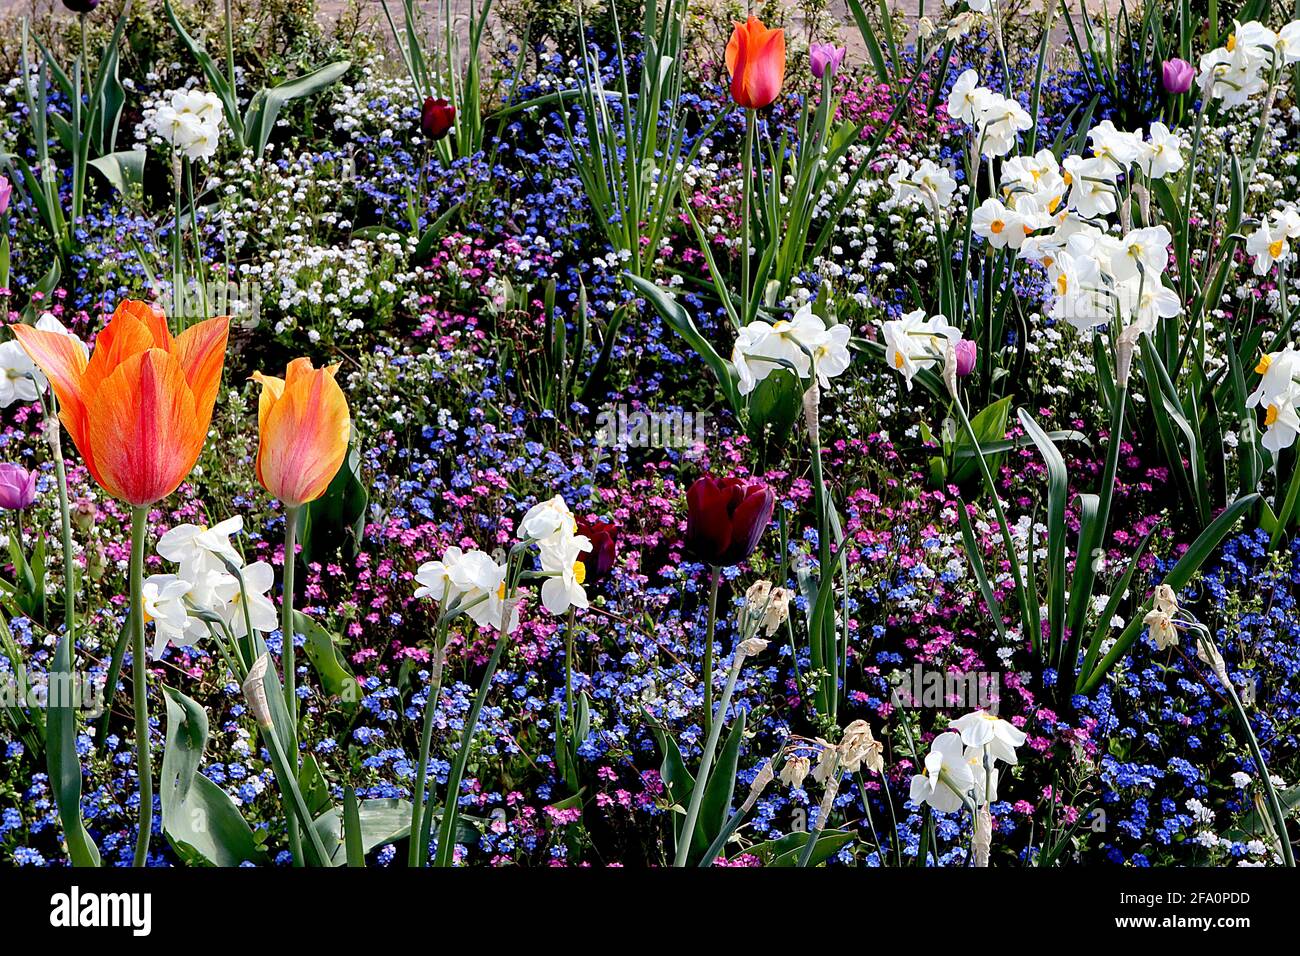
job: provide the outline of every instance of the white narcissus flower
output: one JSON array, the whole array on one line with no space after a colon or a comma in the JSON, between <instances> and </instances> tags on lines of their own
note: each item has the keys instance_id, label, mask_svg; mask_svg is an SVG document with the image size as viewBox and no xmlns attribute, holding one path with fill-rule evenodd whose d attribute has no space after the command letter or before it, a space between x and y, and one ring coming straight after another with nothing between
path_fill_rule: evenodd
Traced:
<instances>
[{"instance_id":1,"label":"white narcissus flower","mask_svg":"<svg viewBox=\"0 0 1300 956\"><path fill-rule=\"evenodd\" d=\"M188 629L189 617L184 598L191 588L191 583L173 574L162 574L149 576L143 583L141 601L145 623L154 623L155 635L152 647L153 658L160 658L168 643L179 647L190 646L196 636Z\"/></svg>"},{"instance_id":2,"label":"white narcissus flower","mask_svg":"<svg viewBox=\"0 0 1300 956\"><path fill-rule=\"evenodd\" d=\"M242 516L237 515L211 526L186 523L174 526L160 537L155 548L158 555L179 565L181 576L193 582L199 573L205 571L226 572L227 568L222 558L236 566L241 566L244 560L231 543L230 537L240 532L243 526Z\"/></svg>"},{"instance_id":3,"label":"white narcissus flower","mask_svg":"<svg viewBox=\"0 0 1300 956\"><path fill-rule=\"evenodd\" d=\"M444 610L456 600L457 592L454 581L455 570L464 553L461 548L453 546L448 548L440 559L422 563L416 572L415 579L419 586L414 593L416 598L429 597L442 606Z\"/></svg>"},{"instance_id":4,"label":"white narcissus flower","mask_svg":"<svg viewBox=\"0 0 1300 956\"><path fill-rule=\"evenodd\" d=\"M1033 119L1018 101L991 92L981 106L977 120L978 124L976 138L981 154L987 157L1004 156L1016 146L1019 134L1033 127Z\"/></svg>"},{"instance_id":5,"label":"white narcissus flower","mask_svg":"<svg viewBox=\"0 0 1300 956\"><path fill-rule=\"evenodd\" d=\"M1118 254L1111 258L1110 271L1116 282L1123 282L1145 276L1147 283L1157 283L1167 268L1172 237L1168 229L1164 225L1131 230L1120 240Z\"/></svg>"},{"instance_id":6,"label":"white narcissus flower","mask_svg":"<svg viewBox=\"0 0 1300 956\"><path fill-rule=\"evenodd\" d=\"M778 368L792 369L802 381L809 379L816 361L819 382L827 386L829 379L846 370L851 359L847 347L851 333L847 325L836 325L829 330L808 304L799 309L791 319L770 323L757 319L740 330L732 354L732 363L738 373L738 390L743 395L750 394L757 385Z\"/></svg>"},{"instance_id":7,"label":"white narcissus flower","mask_svg":"<svg viewBox=\"0 0 1300 956\"><path fill-rule=\"evenodd\" d=\"M1069 156L1063 161L1064 179L1070 187L1067 205L1085 219L1096 219L1114 213L1118 207L1117 191L1115 183L1115 168L1109 160L1095 157L1086 159L1078 156Z\"/></svg>"},{"instance_id":8,"label":"white narcissus flower","mask_svg":"<svg viewBox=\"0 0 1300 956\"><path fill-rule=\"evenodd\" d=\"M1043 149L1031 156L1019 156L1008 159L1001 168L1000 181L1005 200L1014 206L1020 197L1031 197L1040 202L1046 212L1053 213L1064 196L1066 186L1054 153L1049 149Z\"/></svg>"},{"instance_id":9,"label":"white narcissus flower","mask_svg":"<svg viewBox=\"0 0 1300 956\"><path fill-rule=\"evenodd\" d=\"M925 758L923 771L912 778L908 799L915 803L927 803L938 812L952 812L961 809L965 804L964 797L975 790L975 778L959 733L947 732L936 737L932 743L930 751Z\"/></svg>"},{"instance_id":10,"label":"white narcissus flower","mask_svg":"<svg viewBox=\"0 0 1300 956\"><path fill-rule=\"evenodd\" d=\"M905 159L900 161L888 180L897 199L919 198L932 211L938 211L947 207L956 193L957 183L948 170L927 159L922 160L915 168Z\"/></svg>"},{"instance_id":11,"label":"white narcissus flower","mask_svg":"<svg viewBox=\"0 0 1300 956\"><path fill-rule=\"evenodd\" d=\"M900 319L885 321L881 325L887 363L903 376L909 390L912 386L912 380L917 371L927 368L942 360L946 353L947 341L955 342L961 339L961 333L941 315L926 319L925 310L917 310L903 315Z\"/></svg>"},{"instance_id":12,"label":"white narcissus flower","mask_svg":"<svg viewBox=\"0 0 1300 956\"><path fill-rule=\"evenodd\" d=\"M1233 48L1222 47L1204 54L1199 63L1198 85L1203 90L1208 89L1210 97L1221 99L1225 108L1234 108L1250 101L1253 96L1265 89L1267 83L1261 74L1262 64L1258 56L1250 53L1251 48L1230 38Z\"/></svg>"},{"instance_id":13,"label":"white narcissus flower","mask_svg":"<svg viewBox=\"0 0 1300 956\"><path fill-rule=\"evenodd\" d=\"M1300 21L1292 21L1286 25L1277 33L1275 49L1285 64L1293 64L1300 60Z\"/></svg>"},{"instance_id":14,"label":"white narcissus flower","mask_svg":"<svg viewBox=\"0 0 1300 956\"><path fill-rule=\"evenodd\" d=\"M152 126L159 136L174 147L177 153L193 160L208 158L215 154L218 145L223 117L222 101L211 92L179 90L171 95L169 102L158 108L152 118Z\"/></svg>"},{"instance_id":15,"label":"white narcissus flower","mask_svg":"<svg viewBox=\"0 0 1300 956\"><path fill-rule=\"evenodd\" d=\"M975 69L967 69L956 80L949 94L947 102L947 111L951 117L974 126L979 113L981 98L988 95L989 91L979 87L979 75Z\"/></svg>"},{"instance_id":16,"label":"white narcissus flower","mask_svg":"<svg viewBox=\"0 0 1300 956\"><path fill-rule=\"evenodd\" d=\"M1010 208L991 196L978 206L972 216L972 232L987 241L992 248L999 249L1006 248L1019 249L1033 230L1033 225L1015 210Z\"/></svg>"},{"instance_id":17,"label":"white narcissus flower","mask_svg":"<svg viewBox=\"0 0 1300 956\"><path fill-rule=\"evenodd\" d=\"M820 387L824 389L829 387L830 380L847 370L851 362L851 354L848 347L851 336L851 330L847 324L837 323L826 330L826 338L813 348L813 365Z\"/></svg>"},{"instance_id":18,"label":"white narcissus flower","mask_svg":"<svg viewBox=\"0 0 1300 956\"><path fill-rule=\"evenodd\" d=\"M267 561L258 561L242 569L243 584L242 593L239 581L233 574L226 574L214 586L215 593L223 603L218 612L236 637L246 636L248 622L254 630L263 633L273 631L279 623L276 607L269 595L275 584L274 570ZM245 622L245 606L249 621Z\"/></svg>"},{"instance_id":19,"label":"white narcissus flower","mask_svg":"<svg viewBox=\"0 0 1300 956\"><path fill-rule=\"evenodd\" d=\"M1285 390L1271 397L1265 409L1265 422L1266 430L1261 440L1263 447L1277 457L1280 451L1291 446L1300 432L1300 416L1297 412L1297 406L1300 402L1300 385L1292 381Z\"/></svg>"},{"instance_id":20,"label":"white narcissus flower","mask_svg":"<svg viewBox=\"0 0 1300 956\"><path fill-rule=\"evenodd\" d=\"M987 748L990 756L1014 766L1018 761L1016 749L1025 743L1026 735L1009 722L983 710L976 710L954 721L950 726L960 734L962 742L968 747Z\"/></svg>"},{"instance_id":21,"label":"white narcissus flower","mask_svg":"<svg viewBox=\"0 0 1300 956\"><path fill-rule=\"evenodd\" d=\"M481 628L500 629L507 599L505 580L507 569L505 565L499 565L487 554L477 549L464 554L456 566L453 582L462 593L461 604L466 612ZM507 625L507 633L512 632L518 626L518 609L513 607Z\"/></svg>"},{"instance_id":22,"label":"white narcissus flower","mask_svg":"<svg viewBox=\"0 0 1300 956\"><path fill-rule=\"evenodd\" d=\"M521 520L517 531L518 537L522 540L532 540L539 543L556 542L566 539L576 531L576 519L561 495L557 495L552 498L532 506Z\"/></svg>"},{"instance_id":23,"label":"white narcissus flower","mask_svg":"<svg viewBox=\"0 0 1300 956\"><path fill-rule=\"evenodd\" d=\"M802 788L804 781L811 769L811 760L805 755L792 755L786 761L780 775L780 780L786 785L796 789Z\"/></svg>"},{"instance_id":24,"label":"white narcissus flower","mask_svg":"<svg viewBox=\"0 0 1300 956\"><path fill-rule=\"evenodd\" d=\"M1147 141L1142 144L1142 150L1137 160L1138 167L1151 179L1161 179L1181 170L1184 165L1182 150L1183 144L1180 136L1158 121L1151 124Z\"/></svg>"},{"instance_id":25,"label":"white narcissus flower","mask_svg":"<svg viewBox=\"0 0 1300 956\"><path fill-rule=\"evenodd\" d=\"M1149 628L1149 632L1158 649L1162 651L1171 646L1179 643L1177 626L1172 617L1168 612L1158 609L1153 609L1144 616L1143 623Z\"/></svg>"},{"instance_id":26,"label":"white narcissus flower","mask_svg":"<svg viewBox=\"0 0 1300 956\"><path fill-rule=\"evenodd\" d=\"M1293 345L1288 344L1285 349L1262 355L1254 371L1262 376L1260 383L1248 397L1246 403L1247 407L1253 408L1262 404L1266 406L1276 397L1289 389L1300 372L1300 352L1295 349Z\"/></svg>"},{"instance_id":27,"label":"white narcissus flower","mask_svg":"<svg viewBox=\"0 0 1300 956\"><path fill-rule=\"evenodd\" d=\"M1254 257L1253 270L1256 275L1262 276L1267 274L1276 262L1289 258L1291 253L1289 240L1298 238L1300 219L1293 209L1288 209L1269 217L1263 217L1246 241L1246 253Z\"/></svg>"},{"instance_id":28,"label":"white narcissus flower","mask_svg":"<svg viewBox=\"0 0 1300 956\"><path fill-rule=\"evenodd\" d=\"M1174 290L1164 285L1161 280L1148 277L1145 281L1139 277L1117 284L1114 291L1119 313L1125 324L1134 326L1136 334L1143 332L1150 334L1155 332L1161 319L1175 318L1182 313L1182 301Z\"/></svg>"},{"instance_id":29,"label":"white narcissus flower","mask_svg":"<svg viewBox=\"0 0 1300 956\"><path fill-rule=\"evenodd\" d=\"M28 354L17 341L12 339L0 344L0 408L7 407L15 402L35 402L40 394L36 377L39 373Z\"/></svg>"},{"instance_id":30,"label":"white narcissus flower","mask_svg":"<svg viewBox=\"0 0 1300 956\"><path fill-rule=\"evenodd\" d=\"M588 605L588 599L583 586L586 574L585 564L579 559L582 553L592 551L591 541L583 535L572 535L563 541L540 549L541 567L548 575L541 587L541 598L544 607L553 615L562 615L572 607L584 610Z\"/></svg>"},{"instance_id":31,"label":"white narcissus flower","mask_svg":"<svg viewBox=\"0 0 1300 956\"><path fill-rule=\"evenodd\" d=\"M1137 161L1143 152L1143 142L1139 134L1117 129L1111 120L1105 120L1090 130L1087 136L1095 157L1106 161L1113 165L1115 174L1124 173Z\"/></svg>"}]
</instances>

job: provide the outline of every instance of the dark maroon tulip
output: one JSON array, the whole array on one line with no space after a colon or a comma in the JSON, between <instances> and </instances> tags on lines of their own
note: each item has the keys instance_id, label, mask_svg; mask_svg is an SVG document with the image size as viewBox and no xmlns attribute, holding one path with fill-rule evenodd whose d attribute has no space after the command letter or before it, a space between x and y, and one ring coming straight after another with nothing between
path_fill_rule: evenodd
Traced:
<instances>
[{"instance_id":1,"label":"dark maroon tulip","mask_svg":"<svg viewBox=\"0 0 1300 956\"><path fill-rule=\"evenodd\" d=\"M775 501L773 491L762 482L733 477L719 478L704 476L694 482L687 492L688 516L686 543L688 549L705 562L716 567L734 566L748 558L755 550L772 517Z\"/></svg>"},{"instance_id":2,"label":"dark maroon tulip","mask_svg":"<svg viewBox=\"0 0 1300 956\"><path fill-rule=\"evenodd\" d=\"M955 344L956 360L956 372L958 377L965 377L971 374L975 367L977 356L977 345L973 340L962 339Z\"/></svg>"},{"instance_id":3,"label":"dark maroon tulip","mask_svg":"<svg viewBox=\"0 0 1300 956\"><path fill-rule=\"evenodd\" d=\"M454 106L444 98L428 97L423 104L421 122L424 133L432 140L438 140L447 135L454 125L456 114Z\"/></svg>"},{"instance_id":4,"label":"dark maroon tulip","mask_svg":"<svg viewBox=\"0 0 1300 956\"><path fill-rule=\"evenodd\" d=\"M612 523L593 517L584 517L579 516L576 520L577 529L576 533L588 537L593 549L578 556L585 569L585 583L589 584L598 581L608 575L617 560L617 541L618 527Z\"/></svg>"},{"instance_id":5,"label":"dark maroon tulip","mask_svg":"<svg viewBox=\"0 0 1300 956\"><path fill-rule=\"evenodd\" d=\"M10 463L0 463L0 508L8 510L22 510L31 505L36 498L36 476L19 465Z\"/></svg>"},{"instance_id":6,"label":"dark maroon tulip","mask_svg":"<svg viewBox=\"0 0 1300 956\"><path fill-rule=\"evenodd\" d=\"M100 0L63 0L64 6L69 10L75 13L82 14L86 14L92 12L99 4Z\"/></svg>"},{"instance_id":7,"label":"dark maroon tulip","mask_svg":"<svg viewBox=\"0 0 1300 956\"><path fill-rule=\"evenodd\" d=\"M1196 75L1196 69L1188 62L1179 58L1174 58L1163 62L1162 68L1162 84L1166 92L1173 95L1183 94L1189 91Z\"/></svg>"}]
</instances>

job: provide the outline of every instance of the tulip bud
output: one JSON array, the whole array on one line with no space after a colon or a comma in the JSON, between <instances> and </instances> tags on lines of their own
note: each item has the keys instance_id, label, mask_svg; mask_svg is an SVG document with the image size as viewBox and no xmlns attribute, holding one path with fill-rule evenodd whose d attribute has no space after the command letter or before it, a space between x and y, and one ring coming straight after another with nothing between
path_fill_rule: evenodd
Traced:
<instances>
[{"instance_id":1,"label":"tulip bud","mask_svg":"<svg viewBox=\"0 0 1300 956\"><path fill-rule=\"evenodd\" d=\"M64 6L70 11L79 14L87 14L95 10L99 4L100 0L63 0Z\"/></svg>"},{"instance_id":2,"label":"tulip bud","mask_svg":"<svg viewBox=\"0 0 1300 956\"><path fill-rule=\"evenodd\" d=\"M19 465L10 463L0 463L0 508L8 510L22 510L31 505L36 498L35 475Z\"/></svg>"},{"instance_id":3,"label":"tulip bud","mask_svg":"<svg viewBox=\"0 0 1300 956\"><path fill-rule=\"evenodd\" d=\"M7 177L0 175L0 215L3 215L8 209L12 196L12 185Z\"/></svg>"},{"instance_id":4,"label":"tulip bud","mask_svg":"<svg viewBox=\"0 0 1300 956\"><path fill-rule=\"evenodd\" d=\"M955 347L957 364L956 365L956 373L959 378L968 376L973 372L977 359L978 351L976 343L972 340L963 338L956 343Z\"/></svg>"},{"instance_id":5,"label":"tulip bud","mask_svg":"<svg viewBox=\"0 0 1300 956\"><path fill-rule=\"evenodd\" d=\"M83 534L92 531L97 519L97 508L94 502L84 498L78 500L73 511L73 519L76 526Z\"/></svg>"},{"instance_id":6,"label":"tulip bud","mask_svg":"<svg viewBox=\"0 0 1300 956\"><path fill-rule=\"evenodd\" d=\"M693 483L687 493L688 517L685 543L688 549L705 562L716 567L729 567L740 563L752 555L771 519L775 503L774 493L764 483L732 477L720 479L705 475Z\"/></svg>"},{"instance_id":7,"label":"tulip bud","mask_svg":"<svg viewBox=\"0 0 1300 956\"><path fill-rule=\"evenodd\" d=\"M740 106L751 109L759 109L770 105L780 93L784 78L785 64L785 42L783 30L768 29L756 17L749 17L745 24L736 24L725 52L725 61L731 80L732 99Z\"/></svg>"},{"instance_id":8,"label":"tulip bud","mask_svg":"<svg viewBox=\"0 0 1300 956\"><path fill-rule=\"evenodd\" d=\"M430 96L424 101L421 117L421 125L424 133L431 139L436 141L447 135L454 125L456 116L455 107L445 98L437 98Z\"/></svg>"},{"instance_id":9,"label":"tulip bud","mask_svg":"<svg viewBox=\"0 0 1300 956\"><path fill-rule=\"evenodd\" d=\"M1180 58L1174 58L1164 62L1162 66L1162 85L1166 93L1176 95L1187 93L1191 87L1196 74L1195 68L1188 62Z\"/></svg>"},{"instance_id":10,"label":"tulip bud","mask_svg":"<svg viewBox=\"0 0 1300 956\"><path fill-rule=\"evenodd\" d=\"M833 77L841 65L846 53L846 48L828 44L813 43L810 48L809 56L811 72L817 79L821 79L828 74Z\"/></svg>"},{"instance_id":11,"label":"tulip bud","mask_svg":"<svg viewBox=\"0 0 1300 956\"><path fill-rule=\"evenodd\" d=\"M592 517L580 517L576 517L576 534L587 537L592 545L591 551L578 554L578 561L584 565L586 583L593 583L607 576L617 561L617 541L618 527L612 523Z\"/></svg>"}]
</instances>

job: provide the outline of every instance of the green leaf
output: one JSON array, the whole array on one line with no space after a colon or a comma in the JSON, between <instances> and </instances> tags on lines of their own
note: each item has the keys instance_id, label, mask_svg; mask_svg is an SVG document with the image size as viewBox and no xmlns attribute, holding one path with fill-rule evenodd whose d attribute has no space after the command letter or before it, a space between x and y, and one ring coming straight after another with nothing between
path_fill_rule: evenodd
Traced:
<instances>
[{"instance_id":1,"label":"green leaf","mask_svg":"<svg viewBox=\"0 0 1300 956\"><path fill-rule=\"evenodd\" d=\"M47 716L47 771L59 814L72 863L77 867L97 867L101 865L99 853L82 821L80 807L82 770L76 743L77 732L75 702L71 699L72 673L70 642L67 634L59 637L50 671L54 688L65 688L61 693L51 694Z\"/></svg>"},{"instance_id":2,"label":"green leaf","mask_svg":"<svg viewBox=\"0 0 1300 956\"><path fill-rule=\"evenodd\" d=\"M1026 409L1018 409L1018 420L1033 440L1044 460L1048 471L1048 582L1049 632L1050 646L1054 661L1064 639L1066 568L1067 557L1065 515L1068 492L1068 474L1064 460L1058 449Z\"/></svg>"},{"instance_id":3,"label":"green leaf","mask_svg":"<svg viewBox=\"0 0 1300 956\"><path fill-rule=\"evenodd\" d=\"M296 609L293 614L295 631L306 636L305 650L326 691L340 698L344 708L349 711L355 708L361 698L360 686L339 651L336 636L306 615Z\"/></svg>"},{"instance_id":4,"label":"green leaf","mask_svg":"<svg viewBox=\"0 0 1300 956\"><path fill-rule=\"evenodd\" d=\"M232 800L222 789L198 772L208 737L208 718L202 707L176 689L163 686L167 715L167 735L160 779L163 832L181 857L215 866L230 867L246 862L261 862L264 854L253 833Z\"/></svg>"},{"instance_id":5,"label":"green leaf","mask_svg":"<svg viewBox=\"0 0 1300 956\"><path fill-rule=\"evenodd\" d=\"M802 386L798 377L788 369L780 368L767 375L748 396L748 434L763 461L779 460L780 454L772 455L772 450L786 446L802 409Z\"/></svg>"},{"instance_id":6,"label":"green leaf","mask_svg":"<svg viewBox=\"0 0 1300 956\"><path fill-rule=\"evenodd\" d=\"M251 147L257 157L261 158L283 105L293 100L313 95L333 85L351 68L351 60L341 60L320 67L304 75L260 91L253 98L244 119L244 145Z\"/></svg>"},{"instance_id":7,"label":"green leaf","mask_svg":"<svg viewBox=\"0 0 1300 956\"><path fill-rule=\"evenodd\" d=\"M344 832L347 867L365 867L365 853L359 807L355 789L349 785L344 792Z\"/></svg>"},{"instance_id":8,"label":"green leaf","mask_svg":"<svg viewBox=\"0 0 1300 956\"><path fill-rule=\"evenodd\" d=\"M971 419L971 426L981 448L987 449L992 446L1000 447L1005 438L1011 400L1008 396L984 408ZM954 453L956 457L952 471L946 480L960 485L976 475L978 466L975 456L975 448L965 431L960 429L955 445ZM998 454L988 458L990 472L997 474L1002 455ZM934 463L932 459L930 472L934 473Z\"/></svg>"},{"instance_id":9,"label":"green leaf","mask_svg":"<svg viewBox=\"0 0 1300 956\"><path fill-rule=\"evenodd\" d=\"M370 799L361 801L356 809L360 850L362 858L378 847L394 843L409 837L412 807L409 801L401 799ZM343 815L336 806L315 819L314 826L327 852L331 854L331 865L338 866L348 863L348 851L344 836Z\"/></svg>"},{"instance_id":10,"label":"green leaf","mask_svg":"<svg viewBox=\"0 0 1300 956\"><path fill-rule=\"evenodd\" d=\"M301 558L304 564L322 563L343 549L350 558L356 554L364 534L366 510L369 503L368 489L364 482L359 444L355 439L350 445L347 455L323 495L301 509L299 540L301 544Z\"/></svg>"},{"instance_id":11,"label":"green leaf","mask_svg":"<svg viewBox=\"0 0 1300 956\"><path fill-rule=\"evenodd\" d=\"M143 188L144 166L147 153L142 150L125 150L108 154L90 161L88 165L101 174L112 187L125 197L133 195Z\"/></svg>"},{"instance_id":12,"label":"green leaf","mask_svg":"<svg viewBox=\"0 0 1300 956\"><path fill-rule=\"evenodd\" d=\"M744 737L746 711L740 710L710 774L703 798L688 865L696 865L725 825L729 818L738 765L740 747Z\"/></svg>"},{"instance_id":13,"label":"green leaf","mask_svg":"<svg viewBox=\"0 0 1300 956\"><path fill-rule=\"evenodd\" d=\"M800 854L811 835L805 832L795 832L771 841L767 841L751 847L750 852L766 861L769 866L782 867L792 867L797 866ZM837 853L843 847L857 838L855 832L836 829L821 830L808 865L812 867L818 866Z\"/></svg>"}]
</instances>

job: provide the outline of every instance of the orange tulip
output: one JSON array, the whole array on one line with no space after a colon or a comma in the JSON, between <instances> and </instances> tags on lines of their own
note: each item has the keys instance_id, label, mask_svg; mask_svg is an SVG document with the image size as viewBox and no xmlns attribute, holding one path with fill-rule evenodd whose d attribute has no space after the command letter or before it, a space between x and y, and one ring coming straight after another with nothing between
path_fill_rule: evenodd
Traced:
<instances>
[{"instance_id":1,"label":"orange tulip","mask_svg":"<svg viewBox=\"0 0 1300 956\"><path fill-rule=\"evenodd\" d=\"M785 73L785 42L783 30L766 28L761 21L751 16L745 24L736 24L725 52L725 61L731 80L731 92L736 103L742 107L757 109L771 104L780 93Z\"/></svg>"},{"instance_id":2,"label":"orange tulip","mask_svg":"<svg viewBox=\"0 0 1300 956\"><path fill-rule=\"evenodd\" d=\"M267 491L292 509L321 497L338 471L346 454L350 435L350 417L346 398L335 380L338 364L315 370L309 358L298 358L289 363L284 380L255 372L253 377L262 387L258 412L260 441L257 462L257 476Z\"/></svg>"},{"instance_id":3,"label":"orange tulip","mask_svg":"<svg viewBox=\"0 0 1300 956\"><path fill-rule=\"evenodd\" d=\"M14 336L50 380L60 405L60 418L96 481L111 495L136 507L148 506L171 494L193 469L206 438L224 364L229 319L225 316L205 320L173 338L163 312L145 302L122 301L97 339L93 353L88 360L81 344L70 336L23 325L13 326Z\"/></svg>"}]
</instances>

